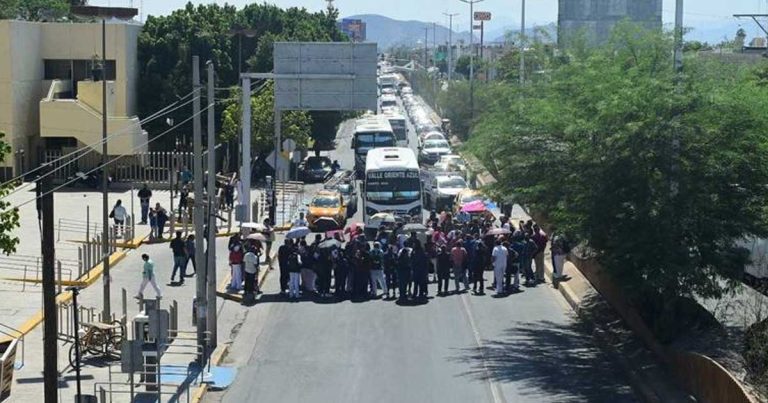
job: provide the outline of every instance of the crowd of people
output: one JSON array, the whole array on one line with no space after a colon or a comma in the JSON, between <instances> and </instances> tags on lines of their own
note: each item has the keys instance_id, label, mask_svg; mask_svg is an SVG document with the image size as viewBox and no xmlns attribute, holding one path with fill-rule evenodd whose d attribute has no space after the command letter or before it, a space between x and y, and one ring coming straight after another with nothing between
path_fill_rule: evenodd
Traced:
<instances>
[{"instance_id":1,"label":"crowd of people","mask_svg":"<svg viewBox=\"0 0 768 403\"><path fill-rule=\"evenodd\" d=\"M438 216L432 213L425 232L408 232L402 223L393 228L381 227L372 240L366 237L362 228L355 228L346 238L343 232L316 234L312 243L304 239L286 239L278 251L281 294L295 300L304 295L356 300L383 297L400 301L425 300L430 296L430 283L437 283L437 295L466 292L471 288L476 295L485 295L485 271L493 271L492 287L498 295L519 292L521 276L525 279L524 285L531 286L544 282L544 257L546 246L550 245L553 257L554 276L557 281L563 279L562 264L570 248L562 235L556 234L550 238L534 221L520 222L515 226L502 216L499 227L490 222L476 219L461 223L444 214Z\"/></svg>"}]
</instances>

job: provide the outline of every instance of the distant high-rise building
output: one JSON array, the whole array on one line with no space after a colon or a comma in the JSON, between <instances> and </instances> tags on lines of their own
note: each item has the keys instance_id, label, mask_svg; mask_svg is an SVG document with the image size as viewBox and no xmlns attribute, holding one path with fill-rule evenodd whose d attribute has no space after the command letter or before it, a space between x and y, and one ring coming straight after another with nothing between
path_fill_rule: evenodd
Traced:
<instances>
[{"instance_id":1,"label":"distant high-rise building","mask_svg":"<svg viewBox=\"0 0 768 403\"><path fill-rule=\"evenodd\" d=\"M590 44L600 44L606 42L609 38L613 27L619 22L625 19L639 24L648 29L662 29L662 0L559 0L558 31L558 41L561 46L565 45L577 35L583 33Z\"/></svg>"},{"instance_id":2,"label":"distant high-rise building","mask_svg":"<svg viewBox=\"0 0 768 403\"><path fill-rule=\"evenodd\" d=\"M339 29L344 33L348 35L353 42L364 42L366 39L366 23L359 19L352 19L346 18L341 20L338 24Z\"/></svg>"}]
</instances>

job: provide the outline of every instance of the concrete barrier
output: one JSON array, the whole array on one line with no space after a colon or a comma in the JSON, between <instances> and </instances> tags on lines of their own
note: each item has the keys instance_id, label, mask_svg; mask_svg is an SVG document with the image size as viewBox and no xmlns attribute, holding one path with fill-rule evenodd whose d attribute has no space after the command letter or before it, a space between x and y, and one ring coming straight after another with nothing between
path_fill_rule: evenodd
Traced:
<instances>
[{"instance_id":1,"label":"concrete barrier","mask_svg":"<svg viewBox=\"0 0 768 403\"><path fill-rule=\"evenodd\" d=\"M700 402L756 403L757 402L736 378L731 375L729 371L709 357L696 353L676 351L669 351L668 355L676 375L681 381L687 390L696 391L695 395Z\"/></svg>"}]
</instances>

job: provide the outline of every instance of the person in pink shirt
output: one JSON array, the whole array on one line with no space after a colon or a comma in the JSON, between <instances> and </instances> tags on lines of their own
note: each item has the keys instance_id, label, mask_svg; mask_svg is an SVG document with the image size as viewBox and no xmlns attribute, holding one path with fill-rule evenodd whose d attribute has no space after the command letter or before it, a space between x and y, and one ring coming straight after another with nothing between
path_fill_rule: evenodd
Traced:
<instances>
[{"instance_id":1,"label":"person in pink shirt","mask_svg":"<svg viewBox=\"0 0 768 403\"><path fill-rule=\"evenodd\" d=\"M469 280L466 274L467 251L464 247L461 241L457 241L451 251L451 260L454 277L456 292L457 294L459 291L459 283L463 280L465 292L470 288L468 286Z\"/></svg>"}]
</instances>

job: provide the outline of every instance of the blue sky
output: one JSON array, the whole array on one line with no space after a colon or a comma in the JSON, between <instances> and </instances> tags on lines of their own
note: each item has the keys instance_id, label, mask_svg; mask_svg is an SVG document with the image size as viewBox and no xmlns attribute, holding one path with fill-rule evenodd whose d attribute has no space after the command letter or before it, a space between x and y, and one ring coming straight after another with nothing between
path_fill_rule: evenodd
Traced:
<instances>
[{"instance_id":1,"label":"blue sky","mask_svg":"<svg viewBox=\"0 0 768 403\"><path fill-rule=\"evenodd\" d=\"M442 12L461 13L454 21L458 26L457 30L468 30L469 6L457 0L334 0L342 16L367 13L384 15L392 18L405 20L410 19L448 24ZM685 9L685 25L696 28L692 36L698 36L710 30L723 29L727 32L734 27L743 26L750 36L758 34L759 30L754 23L749 20L739 21L730 16L739 13L768 13L768 0L686 0ZM486 0L474 6L476 10L493 12L494 18L487 28L492 29L518 26L521 0ZM530 24L542 24L557 21L557 0L527 0L527 19ZM188 0L143 0L143 15L163 15L183 6ZM268 2L276 4L282 7L299 6L314 10L324 9L326 4L325 0L269 0ZM131 3L138 8L142 0L91 0L90 4L97 5L127 6ZM664 0L664 23L672 23L674 14L675 0ZM240 0L217 1L203 0L192 3L227 3L241 6L254 1Z\"/></svg>"}]
</instances>

